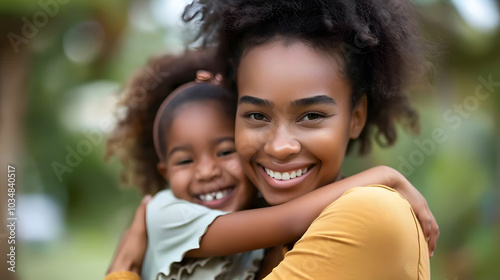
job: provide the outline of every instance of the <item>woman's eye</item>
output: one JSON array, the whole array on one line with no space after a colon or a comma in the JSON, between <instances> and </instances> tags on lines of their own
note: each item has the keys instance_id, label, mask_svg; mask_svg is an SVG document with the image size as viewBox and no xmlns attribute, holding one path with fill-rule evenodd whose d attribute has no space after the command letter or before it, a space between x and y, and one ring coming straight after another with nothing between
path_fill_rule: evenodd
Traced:
<instances>
[{"instance_id":1,"label":"woman's eye","mask_svg":"<svg viewBox=\"0 0 500 280\"><path fill-rule=\"evenodd\" d=\"M301 120L304 121L312 121L317 120L325 117L324 116L324 115L316 113L309 113L305 115L304 116Z\"/></svg>"},{"instance_id":2,"label":"woman's eye","mask_svg":"<svg viewBox=\"0 0 500 280\"><path fill-rule=\"evenodd\" d=\"M247 114L247 117L254 120L261 121L266 121L267 119L268 118L264 115L260 113L251 113Z\"/></svg>"}]
</instances>

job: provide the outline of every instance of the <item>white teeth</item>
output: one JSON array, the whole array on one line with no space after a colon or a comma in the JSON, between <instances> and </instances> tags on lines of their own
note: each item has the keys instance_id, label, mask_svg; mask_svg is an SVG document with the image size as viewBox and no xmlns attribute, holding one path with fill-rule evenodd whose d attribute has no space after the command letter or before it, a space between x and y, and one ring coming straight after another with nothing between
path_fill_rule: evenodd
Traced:
<instances>
[{"instance_id":1,"label":"white teeth","mask_svg":"<svg viewBox=\"0 0 500 280\"><path fill-rule=\"evenodd\" d=\"M216 199L222 199L224 196L225 195L221 192L217 192L216 195Z\"/></svg>"},{"instance_id":2,"label":"white teeth","mask_svg":"<svg viewBox=\"0 0 500 280\"><path fill-rule=\"evenodd\" d=\"M199 200L204 201L210 201L217 200L221 199L225 197L230 193L230 189L224 189L226 190L222 190L214 192L207 194L201 194L197 196Z\"/></svg>"},{"instance_id":3,"label":"white teeth","mask_svg":"<svg viewBox=\"0 0 500 280\"><path fill-rule=\"evenodd\" d=\"M272 178L279 180L288 180L296 178L301 176L307 172L307 168L301 169L295 170L297 171L287 172L279 172L271 170L267 168L265 168L266 173Z\"/></svg>"}]
</instances>

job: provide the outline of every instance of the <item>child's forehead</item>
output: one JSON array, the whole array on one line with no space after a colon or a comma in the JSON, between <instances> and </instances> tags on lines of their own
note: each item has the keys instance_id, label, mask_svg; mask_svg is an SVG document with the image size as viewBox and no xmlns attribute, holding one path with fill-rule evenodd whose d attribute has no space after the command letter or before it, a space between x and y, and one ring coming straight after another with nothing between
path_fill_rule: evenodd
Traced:
<instances>
[{"instance_id":1,"label":"child's forehead","mask_svg":"<svg viewBox=\"0 0 500 280\"><path fill-rule=\"evenodd\" d=\"M225 126L233 127L234 123L234 116L229 113L230 108L226 108L227 105L220 101L215 99L209 99L205 100L195 100L187 102L176 108L175 113L173 117L173 123L179 122L178 120L182 121L187 119L192 122L201 122L216 123Z\"/></svg>"},{"instance_id":2,"label":"child's forehead","mask_svg":"<svg viewBox=\"0 0 500 280\"><path fill-rule=\"evenodd\" d=\"M171 125L165 133L165 141L167 148L180 145L189 146L193 148L202 149L209 147L213 147L213 144L222 143L218 140L222 137L234 139L234 118L229 117L216 107L215 102L193 102L179 107Z\"/></svg>"}]
</instances>

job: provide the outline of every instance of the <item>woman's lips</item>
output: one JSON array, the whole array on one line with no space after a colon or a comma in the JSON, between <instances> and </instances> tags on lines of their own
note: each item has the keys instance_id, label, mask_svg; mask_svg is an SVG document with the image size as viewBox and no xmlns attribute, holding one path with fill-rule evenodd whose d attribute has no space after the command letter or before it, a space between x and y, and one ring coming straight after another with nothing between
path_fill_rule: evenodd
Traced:
<instances>
[{"instance_id":1,"label":"woman's lips","mask_svg":"<svg viewBox=\"0 0 500 280\"><path fill-rule=\"evenodd\" d=\"M266 181L273 187L283 189L291 188L299 184L309 175L311 171L314 167L314 164L308 167L298 168L291 169L287 171L279 171L270 169L265 167L259 164L258 167L259 171Z\"/></svg>"},{"instance_id":2,"label":"woman's lips","mask_svg":"<svg viewBox=\"0 0 500 280\"><path fill-rule=\"evenodd\" d=\"M301 176L306 173L308 168L303 168L291 171L285 172L281 172L272 170L264 167L265 170L268 175L272 178L279 180L284 180L284 181L296 178Z\"/></svg>"}]
</instances>

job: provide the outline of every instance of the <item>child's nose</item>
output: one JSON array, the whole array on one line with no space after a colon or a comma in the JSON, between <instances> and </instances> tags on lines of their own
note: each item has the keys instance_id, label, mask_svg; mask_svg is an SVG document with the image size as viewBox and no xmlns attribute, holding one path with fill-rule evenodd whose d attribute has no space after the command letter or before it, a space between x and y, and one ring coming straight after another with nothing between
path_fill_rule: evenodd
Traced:
<instances>
[{"instance_id":1,"label":"child's nose","mask_svg":"<svg viewBox=\"0 0 500 280\"><path fill-rule=\"evenodd\" d=\"M213 179L221 175L221 169L216 159L214 158L203 158L205 159L201 160L197 166L196 174L195 175L195 179L199 180L208 181Z\"/></svg>"},{"instance_id":2,"label":"child's nose","mask_svg":"<svg viewBox=\"0 0 500 280\"><path fill-rule=\"evenodd\" d=\"M269 138L264 147L264 152L273 157L277 159L284 159L291 155L299 153L301 150L301 144L286 126L279 126L274 129L272 133L269 134Z\"/></svg>"}]
</instances>

